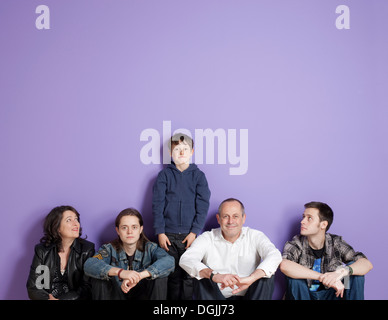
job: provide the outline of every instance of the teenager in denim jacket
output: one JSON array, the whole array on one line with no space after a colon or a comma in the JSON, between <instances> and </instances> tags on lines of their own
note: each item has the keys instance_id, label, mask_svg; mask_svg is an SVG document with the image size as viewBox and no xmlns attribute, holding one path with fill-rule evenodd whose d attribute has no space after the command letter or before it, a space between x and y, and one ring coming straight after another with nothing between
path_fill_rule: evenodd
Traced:
<instances>
[{"instance_id":1,"label":"teenager in denim jacket","mask_svg":"<svg viewBox=\"0 0 388 320\"><path fill-rule=\"evenodd\" d=\"M167 276L174 271L174 259L169 255L155 243L149 241L143 232L143 222L142 217L138 211L134 209L125 209L117 216L115 224L117 233L119 237L110 243L103 245L94 256L87 260L84 267L85 273L92 278L92 299L153 299L162 300L166 299L167 289Z\"/></svg>"}]
</instances>

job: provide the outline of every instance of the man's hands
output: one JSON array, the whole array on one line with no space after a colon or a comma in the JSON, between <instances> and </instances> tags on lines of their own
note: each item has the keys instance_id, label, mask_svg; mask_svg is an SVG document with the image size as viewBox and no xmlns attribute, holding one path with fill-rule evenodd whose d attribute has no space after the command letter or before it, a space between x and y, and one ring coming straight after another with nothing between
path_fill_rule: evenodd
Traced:
<instances>
[{"instance_id":1,"label":"man's hands","mask_svg":"<svg viewBox=\"0 0 388 320\"><path fill-rule=\"evenodd\" d=\"M239 277L238 275L230 274L214 274L212 280L216 283L220 283L220 289L222 290L229 287L233 290L231 294L236 294L244 290L248 289L251 284L261 278L265 276L265 272L260 269L256 269L250 276L244 277ZM206 278L210 278L212 270L210 269L204 269L200 271L200 276Z\"/></svg>"},{"instance_id":2,"label":"man's hands","mask_svg":"<svg viewBox=\"0 0 388 320\"><path fill-rule=\"evenodd\" d=\"M226 288L227 287L231 287L229 288L234 289L234 286L237 285L240 281L240 277L236 275L230 274L215 274L212 279L214 282L218 283L222 284L221 285L220 289L222 290Z\"/></svg>"},{"instance_id":3,"label":"man's hands","mask_svg":"<svg viewBox=\"0 0 388 320\"><path fill-rule=\"evenodd\" d=\"M228 287L232 289L234 289L231 294L236 294L244 290L248 289L251 284L258 279L255 279L251 276L244 277L240 277L236 275L230 274L215 274L213 277L213 281L221 284L220 289L222 290Z\"/></svg>"},{"instance_id":4,"label":"man's hands","mask_svg":"<svg viewBox=\"0 0 388 320\"><path fill-rule=\"evenodd\" d=\"M251 284L260 279L266 276L266 273L261 269L256 269L250 276L244 277L239 278L240 280L236 285L238 288L231 292L234 294L235 294L241 291L248 289Z\"/></svg>"}]
</instances>

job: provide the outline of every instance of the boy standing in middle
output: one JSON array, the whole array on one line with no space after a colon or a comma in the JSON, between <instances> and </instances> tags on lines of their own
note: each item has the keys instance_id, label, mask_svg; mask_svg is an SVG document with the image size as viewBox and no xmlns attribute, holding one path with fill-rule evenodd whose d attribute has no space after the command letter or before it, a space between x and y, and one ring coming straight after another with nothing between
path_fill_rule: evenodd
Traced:
<instances>
[{"instance_id":1,"label":"boy standing in middle","mask_svg":"<svg viewBox=\"0 0 388 320\"><path fill-rule=\"evenodd\" d=\"M204 227L209 207L210 192L205 174L194 164L190 164L190 160L194 151L193 146L193 140L186 135L179 133L170 138L169 146L173 162L159 173L153 188L153 197L152 206L155 232L158 236L159 245L175 258L176 267L174 272L169 276L168 291L168 299L175 300L188 300L192 299L193 286L192 280L187 274L179 265L179 261L180 257L191 244Z\"/></svg>"}]
</instances>

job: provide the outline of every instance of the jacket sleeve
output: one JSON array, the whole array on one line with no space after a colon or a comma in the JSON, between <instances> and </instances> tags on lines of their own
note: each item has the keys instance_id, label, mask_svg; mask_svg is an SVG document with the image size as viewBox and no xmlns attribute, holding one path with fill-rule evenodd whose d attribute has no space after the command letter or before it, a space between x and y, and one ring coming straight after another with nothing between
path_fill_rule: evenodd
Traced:
<instances>
[{"instance_id":1,"label":"jacket sleeve","mask_svg":"<svg viewBox=\"0 0 388 320\"><path fill-rule=\"evenodd\" d=\"M165 175L162 170L158 175L157 179L154 184L153 189L152 204L153 224L156 236L157 235L165 232L165 228L164 211L166 194L167 186L167 180Z\"/></svg>"},{"instance_id":2,"label":"jacket sleeve","mask_svg":"<svg viewBox=\"0 0 388 320\"><path fill-rule=\"evenodd\" d=\"M340 236L335 236L333 242L334 240L335 245L334 246L340 253L342 262L346 264L357 261L359 259L364 258L368 258L361 252L356 252L351 245L350 245Z\"/></svg>"},{"instance_id":3,"label":"jacket sleeve","mask_svg":"<svg viewBox=\"0 0 388 320\"><path fill-rule=\"evenodd\" d=\"M68 292L64 294L59 297L60 300L85 300L91 298L91 287L90 278L84 273L83 266L87 259L93 256L95 252L95 248L93 243L89 242L84 245L84 247L82 250L81 255L78 259L81 261L75 264L80 265L81 269L76 272L81 275L78 279L73 279L77 281L72 285L77 287L75 289Z\"/></svg>"},{"instance_id":4,"label":"jacket sleeve","mask_svg":"<svg viewBox=\"0 0 388 320\"><path fill-rule=\"evenodd\" d=\"M98 251L95 255L87 259L84 265L84 271L87 276L98 279L103 280L109 280L110 276L108 274L109 270L114 266L110 265L111 261L112 253L113 248L109 245L103 245Z\"/></svg>"},{"instance_id":5,"label":"jacket sleeve","mask_svg":"<svg viewBox=\"0 0 388 320\"><path fill-rule=\"evenodd\" d=\"M34 255L30 269L29 276L27 282L27 289L28 295L31 300L47 300L49 297L49 293L45 290L44 286L50 288L50 277L48 277L48 283L43 283L40 281L38 281L43 287L39 289L36 284L39 276L43 275L45 271L44 272L44 268L42 273L37 272L38 266L44 265L44 251L40 245L36 245L34 251Z\"/></svg>"},{"instance_id":6,"label":"jacket sleeve","mask_svg":"<svg viewBox=\"0 0 388 320\"><path fill-rule=\"evenodd\" d=\"M205 175L202 171L197 182L196 191L196 196L195 200L196 210L196 214L192 223L191 232L192 232L198 235L204 227L209 208L210 198L211 193Z\"/></svg>"},{"instance_id":7,"label":"jacket sleeve","mask_svg":"<svg viewBox=\"0 0 388 320\"><path fill-rule=\"evenodd\" d=\"M151 274L151 279L166 277L175 270L175 259L164 250L154 243L148 243L148 248L147 248L150 252L152 259L152 264L145 269Z\"/></svg>"},{"instance_id":8,"label":"jacket sleeve","mask_svg":"<svg viewBox=\"0 0 388 320\"><path fill-rule=\"evenodd\" d=\"M302 245L298 237L294 236L292 240L286 242L283 248L282 257L282 259L286 259L294 262L299 263L299 261L302 249Z\"/></svg>"}]
</instances>

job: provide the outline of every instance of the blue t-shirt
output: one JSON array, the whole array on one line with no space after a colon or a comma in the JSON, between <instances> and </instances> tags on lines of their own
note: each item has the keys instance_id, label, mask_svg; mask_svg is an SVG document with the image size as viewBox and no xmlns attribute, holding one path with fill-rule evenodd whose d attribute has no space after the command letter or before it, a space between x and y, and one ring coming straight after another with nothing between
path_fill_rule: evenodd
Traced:
<instances>
[{"instance_id":1,"label":"blue t-shirt","mask_svg":"<svg viewBox=\"0 0 388 320\"><path fill-rule=\"evenodd\" d=\"M321 264L322 258L319 258L314 260L314 264L312 270L313 270L320 273L321 271ZM318 280L313 280L311 287L309 289L310 291L314 291L314 292L318 290L321 284Z\"/></svg>"},{"instance_id":2,"label":"blue t-shirt","mask_svg":"<svg viewBox=\"0 0 388 320\"><path fill-rule=\"evenodd\" d=\"M322 258L324 250L324 247L320 249L316 250L315 250L310 247L316 259L314 260L314 264L312 268L314 271L321 273L321 268ZM313 280L309 290L314 292L319 290L321 285L323 285L317 280Z\"/></svg>"}]
</instances>

